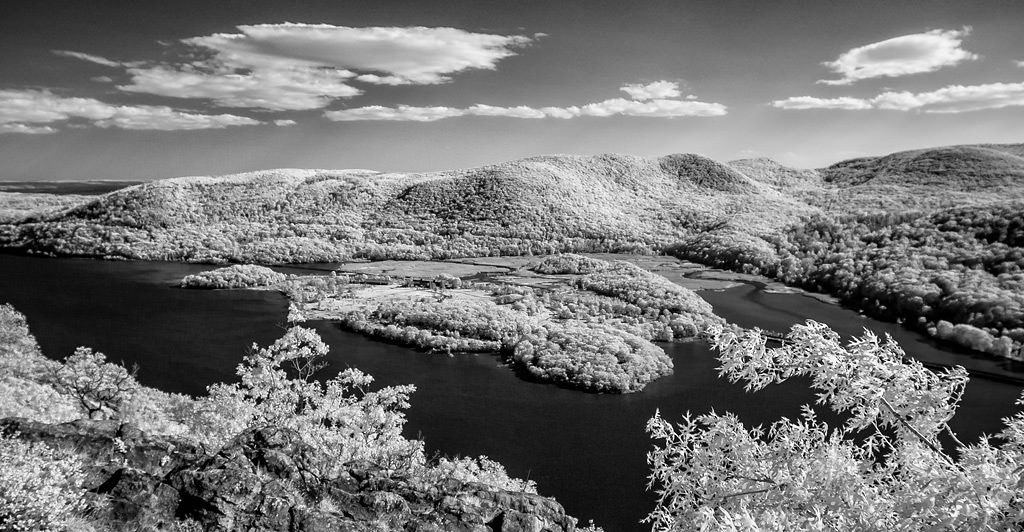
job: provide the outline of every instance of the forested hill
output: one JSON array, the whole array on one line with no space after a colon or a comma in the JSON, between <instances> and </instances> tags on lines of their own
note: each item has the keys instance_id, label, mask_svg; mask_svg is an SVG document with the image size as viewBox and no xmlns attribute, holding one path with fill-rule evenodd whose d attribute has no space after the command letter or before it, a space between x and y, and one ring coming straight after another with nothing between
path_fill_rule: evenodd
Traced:
<instances>
[{"instance_id":1,"label":"forested hill","mask_svg":"<svg viewBox=\"0 0 1024 532\"><path fill-rule=\"evenodd\" d=\"M537 157L471 169L431 173L389 174L358 170L273 170L219 177L185 177L148 183L116 191L62 212L41 216L7 227L7 245L48 252L167 260L273 262L333 261L354 258L416 258L581 251L656 250L692 234L726 227L756 236L777 231L797 217L817 210L764 182L750 178L735 169L700 156L685 154L652 159L617 155Z\"/></svg>"},{"instance_id":2,"label":"forested hill","mask_svg":"<svg viewBox=\"0 0 1024 532\"><path fill-rule=\"evenodd\" d=\"M1020 356L1024 333L1024 220L1024 145L976 145L917 150L845 161L820 170L794 170L767 159L750 159L724 164L693 154L677 154L654 159L617 155L536 157L465 170L402 174L355 170L273 170L218 177L184 177L142 184L74 204L58 203L46 210L0 217L0 246L47 253L164 260L264 263L329 262L361 258L415 259L570 252L663 252L715 266L771 276L790 284L831 293L870 313L915 324L937 336L1001 356Z\"/></svg>"},{"instance_id":3,"label":"forested hill","mask_svg":"<svg viewBox=\"0 0 1024 532\"><path fill-rule=\"evenodd\" d=\"M864 184L921 185L958 190L973 191L1005 187L1024 187L1024 145L980 145L976 146L958 146L897 152L886 156L861 158L844 161L822 169L821 173L825 182L841 186L854 186Z\"/></svg>"}]
</instances>

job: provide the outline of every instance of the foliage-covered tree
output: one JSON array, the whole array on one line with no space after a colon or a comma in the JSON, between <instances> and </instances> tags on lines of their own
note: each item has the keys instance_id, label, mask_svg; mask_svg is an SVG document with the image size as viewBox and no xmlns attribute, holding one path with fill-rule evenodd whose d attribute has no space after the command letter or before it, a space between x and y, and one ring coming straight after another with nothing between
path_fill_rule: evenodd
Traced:
<instances>
[{"instance_id":1,"label":"foliage-covered tree","mask_svg":"<svg viewBox=\"0 0 1024 532\"><path fill-rule=\"evenodd\" d=\"M53 382L56 388L76 399L78 403L90 419L101 419L120 416L124 406L140 386L135 378L137 368L129 370L120 364L108 363L104 354L85 347L78 347L73 354L65 358L64 364L56 368L53 374Z\"/></svg>"},{"instance_id":2,"label":"foliage-covered tree","mask_svg":"<svg viewBox=\"0 0 1024 532\"><path fill-rule=\"evenodd\" d=\"M822 403L847 416L844 426L831 426L818 420L809 405L799 420L782 419L769 427L748 429L732 414L687 416L677 426L657 415L648 422L648 431L662 443L647 457L652 467L651 486L660 485L658 507L647 517L656 530L798 531L825 530L1012 530L1024 524L1024 412L1008 418L998 446L985 439L972 444L959 443L948 424L955 412L968 377L961 366L936 374L904 356L892 339L882 342L870 332L843 347L837 334L819 323L794 326L786 346L773 349L765 347L765 338L755 331L739 334L719 328L711 331L721 356L721 374L754 390L797 376L809 377ZM945 432L957 442L957 459L944 451L938 439Z\"/></svg>"},{"instance_id":3,"label":"foliage-covered tree","mask_svg":"<svg viewBox=\"0 0 1024 532\"><path fill-rule=\"evenodd\" d=\"M315 379L314 374L324 367L323 359L329 348L313 330L297 326L291 328L270 346L264 349L254 345L253 350L237 368L241 383L211 385L209 396L200 399L198 425L211 428L210 443L220 443L248 427L269 425L290 428L302 434L305 440L325 453L324 465L328 470L353 460L369 460L387 468L408 467L408 461L422 462L422 442L403 439L401 432L404 421L403 409L408 408L408 397L416 388L412 386L395 386L369 391L373 378L355 369L348 369L325 382Z\"/></svg>"}]
</instances>

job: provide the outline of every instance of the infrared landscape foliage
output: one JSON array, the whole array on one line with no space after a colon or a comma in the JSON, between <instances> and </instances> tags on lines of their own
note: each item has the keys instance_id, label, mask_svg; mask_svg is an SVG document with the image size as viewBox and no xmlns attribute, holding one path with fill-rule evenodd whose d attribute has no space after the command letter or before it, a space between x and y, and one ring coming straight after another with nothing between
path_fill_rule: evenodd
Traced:
<instances>
[{"instance_id":1,"label":"infrared landscape foliage","mask_svg":"<svg viewBox=\"0 0 1024 532\"><path fill-rule=\"evenodd\" d=\"M1011 481L1020 445L1019 415L1008 423L1001 446L983 440L948 456L941 442L967 377L962 369L940 376L903 359L898 347L866 337L845 347L819 324L769 334L774 350L761 335L727 323L695 292L626 260L605 260L594 253L664 254L835 296L845 304L993 356L1019 359L1024 335L1022 220L1024 163L1017 145L943 147L842 162L819 170L795 170L764 159L720 163L688 153L653 160L613 155L589 157L547 156L473 169L421 174L382 174L366 171L277 170L220 177L189 177L139 184L97 196L66 196L29 207L34 197L8 192L2 236L6 248L32 254L200 262L222 265L181 279L181 288L275 290L290 298L289 330L269 347L258 347L238 365L239 382L212 385L202 398L171 394L137 384L136 373L85 347L60 362L42 357L20 313L4 308L4 406L8 433L28 436L4 440L4 452L26 467L73 472L66 480L42 479L55 506L39 507L15 494L19 516L56 526L87 510L96 522L174 523L175 529L279 527L271 496L308 530L328 526L388 527L411 521L455 530L503 519L503 529L572 529L574 521L555 502L539 498L532 483L508 477L500 465L487 459L427 458L421 442L400 435L413 386L369 387L372 378L352 368L325 382L315 378L328 348L302 321L327 319L374 338L434 353L496 352L520 377L590 392L636 393L674 368L658 341L712 341L724 353L722 374L755 388L808 371L835 411L851 413L845 429L830 435L809 410L805 419L747 433L734 418L705 415L676 426L656 416L647 427L662 444L650 458L659 501L649 519L659 529L682 523L726 530L747 519L767 530L846 526L868 521L911 529L941 520L957 528L1020 522L1020 488ZM229 452L235 463L282 451L290 458L255 479L231 479L261 487L239 499L208 499L226 486L207 480ZM78 495L78 486L129 470L141 492L128 494L119 479L100 497ZM331 273L280 273L267 265L346 263ZM907 507L913 497L952 497L956 507ZM84 451L70 454L23 442L72 443ZM863 508L853 501L879 497L878 489L888 490L887 504ZM745 462L721 469L722 452L746 455ZM806 473L808 460L831 472L828 480ZM866 439L848 439L867 427L890 428ZM879 404L861 402L867 390L877 390ZM104 458L127 452L119 470ZM897 469L913 465L924 472L909 478ZM891 458L876 463L876 449L885 449ZM189 508L196 496L213 506ZM985 494L955 485L985 486ZM707 453L691 454L698 440Z\"/></svg>"}]
</instances>

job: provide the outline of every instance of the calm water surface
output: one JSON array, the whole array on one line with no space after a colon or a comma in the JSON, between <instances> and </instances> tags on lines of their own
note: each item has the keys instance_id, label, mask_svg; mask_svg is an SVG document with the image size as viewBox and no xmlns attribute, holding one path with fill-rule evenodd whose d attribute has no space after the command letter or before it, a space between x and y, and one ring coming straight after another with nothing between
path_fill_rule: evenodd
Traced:
<instances>
[{"instance_id":1,"label":"calm water surface","mask_svg":"<svg viewBox=\"0 0 1024 532\"><path fill-rule=\"evenodd\" d=\"M452 455L486 455L505 464L511 474L536 480L542 494L555 497L583 523L592 518L609 532L649 529L637 523L653 506L654 497L645 490L647 469L645 455L652 445L644 432L645 421L658 409L671 420L686 412L733 411L751 425L799 414L799 406L814 400L804 382L790 382L752 395L715 377L716 361L705 345L694 343L665 346L675 364L675 374L651 384L643 393L624 395L594 395L520 380L493 355L431 355L366 339L326 321L311 323L331 346L332 372L352 365L375 376L380 384L414 384L418 387L408 413L407 436L422 436L430 450ZM234 368L253 341L265 346L281 334L287 306L286 298L274 292L181 290L172 287L182 276L210 267L170 263L108 262L80 259L52 259L0 254L0 302L9 302L25 314L46 355L59 359L83 344L105 352L109 358L139 364L141 382L170 391L199 394L209 383L234 379ZM921 337L896 326L858 317L856 313L797 295L768 294L753 286L746 285L722 292L701 292L723 316L742 325L781 330L808 317L825 321L844 334L859 334L864 325L883 332L894 328L908 352L920 357L954 357ZM955 428L967 439L998 430L1001 417L1011 414L1020 386L975 378L968 391ZM955 359L998 366L987 359Z\"/></svg>"}]
</instances>

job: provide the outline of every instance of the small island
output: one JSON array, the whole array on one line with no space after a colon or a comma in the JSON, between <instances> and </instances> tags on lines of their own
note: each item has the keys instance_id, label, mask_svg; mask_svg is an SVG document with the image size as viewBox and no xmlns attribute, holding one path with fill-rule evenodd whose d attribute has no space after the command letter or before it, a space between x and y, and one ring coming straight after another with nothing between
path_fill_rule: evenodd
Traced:
<instances>
[{"instance_id":1,"label":"small island","mask_svg":"<svg viewBox=\"0 0 1024 532\"><path fill-rule=\"evenodd\" d=\"M712 312L711 306L689 289L674 284L663 277L625 261L609 261L577 254L559 254L537 259L511 271L502 271L499 279L466 280L447 273L435 273L442 263L412 263L401 272L406 275L357 273L308 276L286 276L258 266L231 266L185 277L180 286L191 288L208 286L244 288L275 287L291 299L290 321L331 320L371 337L436 353L495 352L527 378L593 392L629 393L642 390L648 383L672 372L672 361L655 342L693 340L710 325L725 323ZM537 279L546 281L547 286L537 286ZM416 276L425 270L433 276Z\"/></svg>"}]
</instances>

